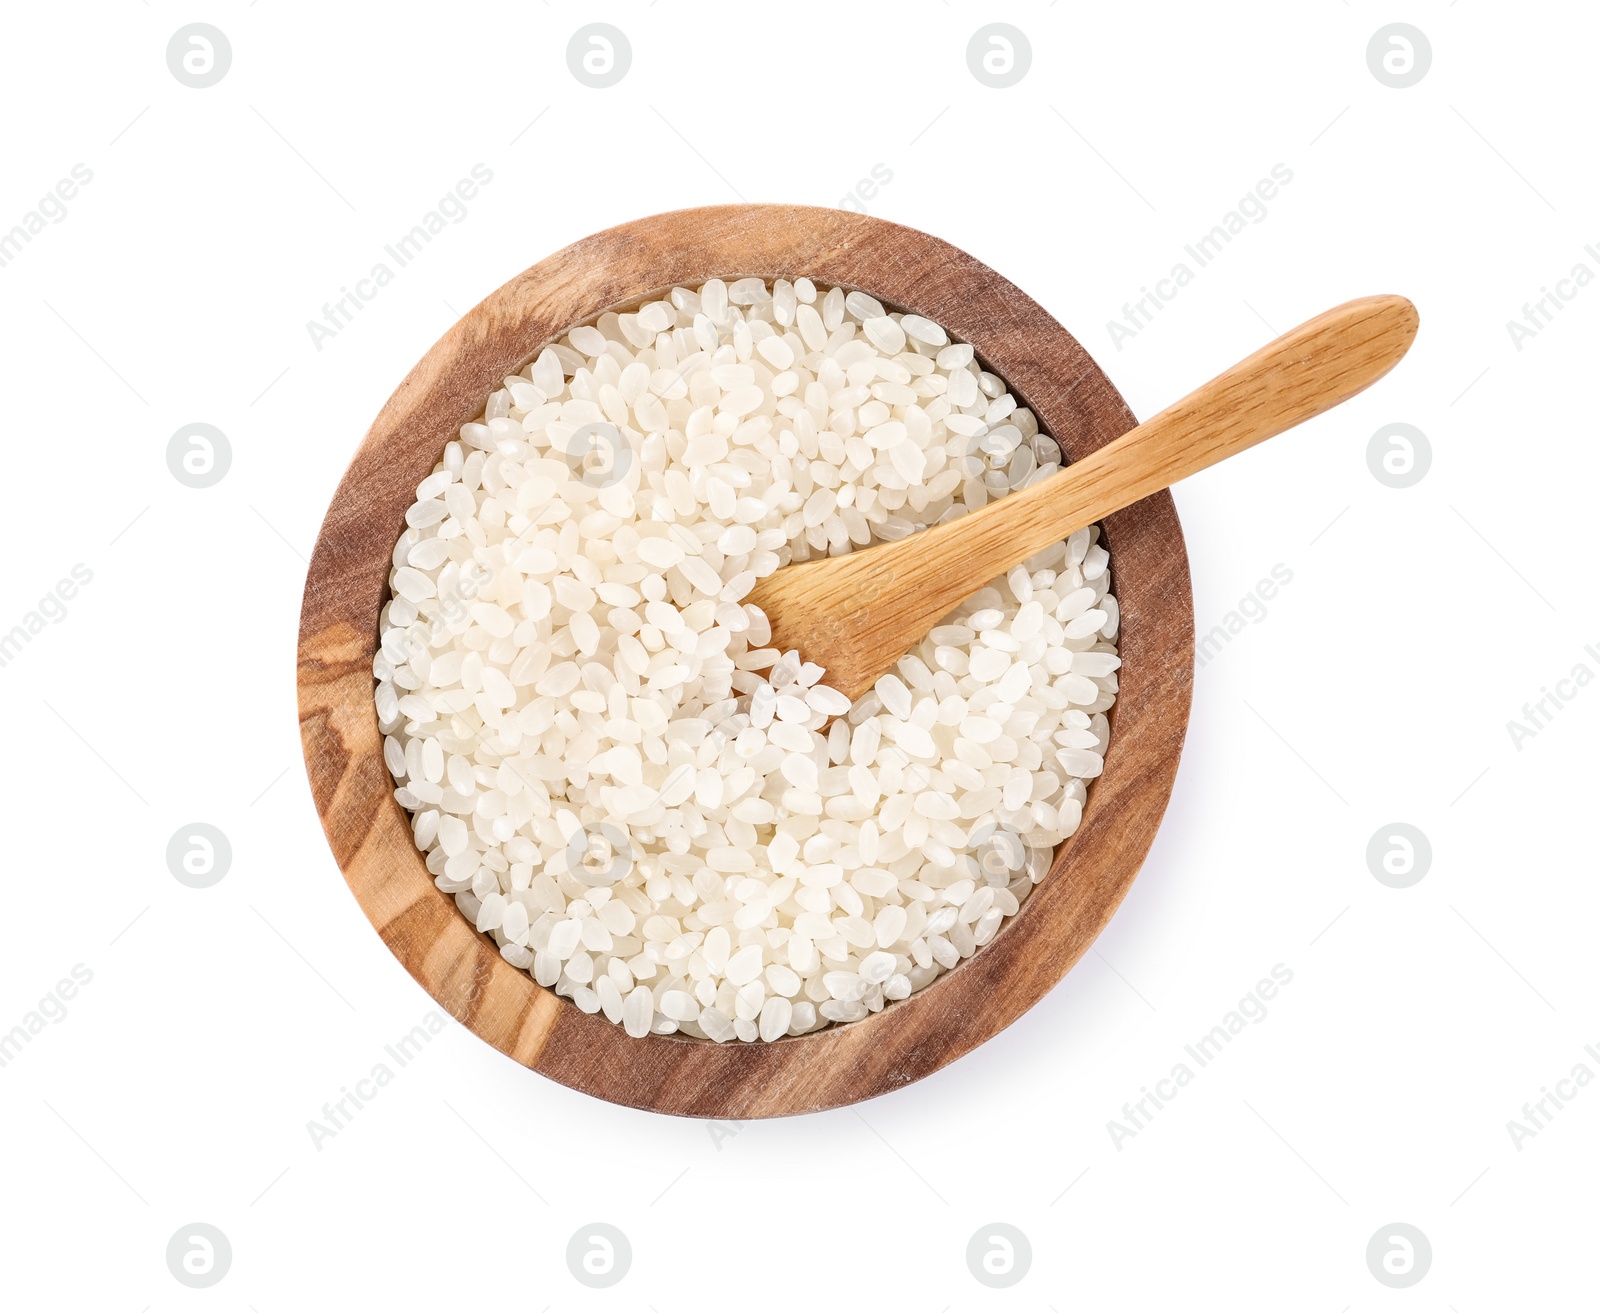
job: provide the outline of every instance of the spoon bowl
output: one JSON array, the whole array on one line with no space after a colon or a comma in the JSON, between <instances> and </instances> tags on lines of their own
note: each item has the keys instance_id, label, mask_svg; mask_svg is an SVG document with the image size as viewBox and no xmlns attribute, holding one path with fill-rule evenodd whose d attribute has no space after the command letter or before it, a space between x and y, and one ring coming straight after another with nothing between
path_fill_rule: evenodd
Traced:
<instances>
[{"instance_id":1,"label":"spoon bowl","mask_svg":"<svg viewBox=\"0 0 1600 1313\"><path fill-rule=\"evenodd\" d=\"M716 277L801 277L868 293L892 308L924 315L968 343L1075 462L1134 428L1134 418L1110 382L1073 337L1018 288L962 251L927 234L866 216L812 207L743 205L682 211L631 222L581 240L520 274L461 318L404 379L368 431L334 496L314 550L303 599L297 669L301 737L313 796L336 861L366 915L403 966L456 1019L515 1060L567 1086L628 1106L689 1116L741 1119L823 1110L886 1093L934 1072L1007 1027L1058 983L1109 921L1148 852L1169 797L1188 720L1193 668L1193 619L1186 551L1171 497L1160 491L1100 521L1121 613L1119 689L1103 773L1091 785L1079 830L1058 849L1050 872L989 944L924 989L859 1021L769 1043L715 1043L685 1036L631 1037L601 1016L588 1015L507 963L432 882L383 760L372 669L394 545L417 487L462 425L481 414L485 397L567 329L670 288Z\"/></svg>"}]
</instances>

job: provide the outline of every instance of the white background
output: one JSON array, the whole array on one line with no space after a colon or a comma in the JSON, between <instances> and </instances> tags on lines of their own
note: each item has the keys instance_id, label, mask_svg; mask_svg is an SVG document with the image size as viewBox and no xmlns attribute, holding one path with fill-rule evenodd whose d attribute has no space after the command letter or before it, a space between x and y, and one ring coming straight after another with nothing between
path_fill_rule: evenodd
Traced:
<instances>
[{"instance_id":1,"label":"white background","mask_svg":"<svg viewBox=\"0 0 1600 1313\"><path fill-rule=\"evenodd\" d=\"M7 1306L190 1309L501 1304L530 1310L875 1307L890 1309L1489 1309L1591 1306L1600 1089L1590 1085L1519 1149L1506 1124L1600 1045L1593 830L1598 689L1590 685L1520 749L1506 725L1600 644L1593 580L1594 364L1600 289L1586 288L1519 351L1505 325L1600 242L1592 60L1600 28L1584 7L1463 3L1162 5L896 3L355 6L149 3L10 7L0 42L0 233L81 162L94 178L0 273L0 350L9 420L0 632L81 562L94 578L0 673L8 796L6 916L0 930L0 1032L13 1026L79 962L94 978L0 1073L0 1284ZM1142 418L1311 313L1358 294L1402 291L1422 309L1417 346L1395 374L1346 407L1177 488L1203 633L1279 564L1294 580L1197 675L1194 715L1169 814L1134 890L1090 955L1025 1019L949 1069L894 1096L828 1115L719 1128L619 1109L534 1077L453 1023L334 1139L314 1148L305 1124L434 1007L372 933L327 852L303 774L291 678L304 565L337 478L393 385L460 313L530 263L589 232L655 211L742 199L837 204L878 163L894 175L864 208L947 238L1018 282L1084 341ZM1278 962L1295 974L1267 1012L1134 1138L1115 1146L1106 1126ZM494 179L446 231L319 352L305 327L478 162ZM1105 326L1279 162L1294 180L1147 328L1117 349ZM628 1234L633 1266L609 1291L579 1285L563 1257L570 1234L597 1219ZM167 1239L195 1220L221 1228L234 1253L222 1284L193 1292L168 1274ZM968 1237L997 1220L1030 1237L1033 1267L1011 1290L988 1290L967 1271ZM166 868L168 837L193 820L223 829L234 860L215 888L187 889ZM591 20L625 31L633 63L619 85L596 91L568 73L567 39ZM233 465L214 488L182 487L165 464L170 435L197 420L227 433ZM1422 1283L1392 1291L1368 1272L1368 1237L1394 1221L1421 1228L1434 1253ZM167 40L192 20L222 28L234 55L217 86L191 90L167 70ZM1027 76L997 91L968 73L967 40L995 19L1020 27L1033 48ZM1385 888L1367 869L1368 839L1397 820L1429 836L1433 865L1414 888ZM1433 63L1420 83L1393 90L1368 71L1368 38L1394 20L1426 32ZM1422 428L1433 450L1425 478L1397 491L1369 472L1368 439L1393 421Z\"/></svg>"}]
</instances>

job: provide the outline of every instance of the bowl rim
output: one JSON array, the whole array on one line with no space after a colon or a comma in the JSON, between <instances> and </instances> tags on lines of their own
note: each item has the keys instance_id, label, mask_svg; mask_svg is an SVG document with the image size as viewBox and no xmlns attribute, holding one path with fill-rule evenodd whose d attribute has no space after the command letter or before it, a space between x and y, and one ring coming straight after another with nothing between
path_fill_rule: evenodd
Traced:
<instances>
[{"instance_id":1,"label":"bowl rim","mask_svg":"<svg viewBox=\"0 0 1600 1313\"><path fill-rule=\"evenodd\" d=\"M481 415L485 397L567 328L666 288L737 276L800 277L862 291L940 323L996 373L1074 460L1133 428L1135 418L1104 374L1072 335L1014 285L958 248L920 231L854 212L785 205L728 205L676 211L632 221L582 239L523 271L460 318L401 382L363 439L330 504L308 568L297 653L297 685L303 752L317 812L347 884L392 953L452 1016L502 1052L564 1085L627 1106L688 1116L739 1119L817 1111L873 1097L927 1076L1004 1029L1060 981L1109 921L1149 850L1171 791L1190 710L1194 648L1192 601L1183 535L1170 494L1157 493L1101 522L1121 613L1119 689L1103 774L1091 784L1079 830L1059 847L1049 872L990 943L918 992L864 1019L771 1043L713 1043L684 1035L629 1038L620 1026L582 1011L506 961L432 882L383 760L371 669L393 548L416 487L461 425Z\"/></svg>"}]
</instances>

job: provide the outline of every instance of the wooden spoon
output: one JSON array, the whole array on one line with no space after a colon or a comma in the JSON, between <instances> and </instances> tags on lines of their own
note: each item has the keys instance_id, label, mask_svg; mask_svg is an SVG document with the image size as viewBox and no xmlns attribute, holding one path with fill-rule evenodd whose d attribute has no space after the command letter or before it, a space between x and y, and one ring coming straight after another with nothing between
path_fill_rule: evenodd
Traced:
<instances>
[{"instance_id":1,"label":"wooden spoon","mask_svg":"<svg viewBox=\"0 0 1600 1313\"><path fill-rule=\"evenodd\" d=\"M1352 300L1309 320L1227 370L1154 417L1056 475L952 521L890 543L840 556L788 566L759 582L746 600L762 607L772 624L771 646L823 666L826 683L855 700L959 602L1011 567L1065 537L1156 491L1316 416L1357 394L1386 374L1406 354L1418 327L1418 312L1404 297L1385 295Z\"/></svg>"}]
</instances>

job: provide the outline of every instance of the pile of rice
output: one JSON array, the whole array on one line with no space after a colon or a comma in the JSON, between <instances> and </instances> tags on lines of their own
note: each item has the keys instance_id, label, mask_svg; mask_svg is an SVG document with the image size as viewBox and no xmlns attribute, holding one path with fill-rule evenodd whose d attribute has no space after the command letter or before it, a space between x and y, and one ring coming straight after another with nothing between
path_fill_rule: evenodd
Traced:
<instances>
[{"instance_id":1,"label":"pile of rice","mask_svg":"<svg viewBox=\"0 0 1600 1313\"><path fill-rule=\"evenodd\" d=\"M854 705L826 684L826 671L768 647L768 619L744 600L757 580L790 563L902 538L1052 475L1061 454L1030 413L933 321L888 311L864 293L750 278L683 289L570 332L497 390L419 486L396 549L374 672L386 760L436 882L512 964L635 1036L681 1032L714 1040L772 1040L858 1019L918 990L989 942L1049 868L1054 848L1078 827L1088 781L1100 773L1116 685L1118 613L1097 529L1079 531L995 580L955 610Z\"/></svg>"}]
</instances>

